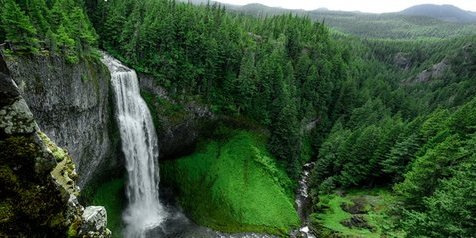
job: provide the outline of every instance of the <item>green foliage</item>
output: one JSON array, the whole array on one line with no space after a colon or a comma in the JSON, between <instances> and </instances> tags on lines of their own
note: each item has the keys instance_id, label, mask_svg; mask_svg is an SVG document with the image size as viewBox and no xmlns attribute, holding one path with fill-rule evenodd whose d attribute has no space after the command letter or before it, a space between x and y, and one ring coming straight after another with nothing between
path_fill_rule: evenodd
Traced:
<instances>
[{"instance_id":1,"label":"green foliage","mask_svg":"<svg viewBox=\"0 0 476 238\"><path fill-rule=\"evenodd\" d=\"M400 223L406 230L417 231L411 224L436 221L436 200L430 203L431 198L448 199L446 195L460 190L448 186L446 181L458 176L456 170L472 155L470 138L475 131L476 116L472 100L476 92L476 58L474 25L457 25L419 17L403 17L389 14L369 15L356 13L312 12L306 17L298 17L291 14L256 18L227 13L221 6L208 4L199 7L167 0L127 0L105 1L86 0L85 5L101 39L101 46L136 69L154 76L160 85L166 88L172 101L179 102L190 100L207 105L217 114L245 118L268 129L270 137L265 148L278 160L276 167L283 167L290 178L297 178L301 165L311 156L317 155L317 163L311 177L313 198L339 188L393 186L399 197L393 216L408 219L408 223ZM229 153L228 146L248 157L262 158L242 149L234 138L229 141L213 141L193 155L182 160L165 163L165 176L181 175L177 185L183 193L182 204L193 204L187 199L199 193L203 201L226 200L225 209L210 210L206 205L185 207L199 223L226 230L239 230L235 212L242 202L226 197L227 193L237 196L233 191L217 192L214 183L221 185L222 172L242 172L243 168L235 163L249 161ZM58 46L65 52L76 52L78 39L89 43L94 37L72 35L66 26L51 31L59 36L49 44ZM180 118L183 110L154 96L143 94L157 114L164 113ZM326 15L326 22L344 31L371 38L357 39L328 29L322 24L310 21ZM441 235L462 236L472 229L454 224L457 228L442 228ZM61 11L53 10L50 17L59 23L62 18ZM203 174L204 170L218 171L221 177L212 178ZM265 228L248 224L248 229L261 230ZM67 14L82 20L81 14ZM220 224L216 217L220 217L227 225ZM457 35L466 35L460 38L446 39ZM211 197L202 192L212 190ZM464 203L463 207L471 207L471 203ZM198 190L195 181L202 183ZM159 118L154 121L160 126Z\"/></svg>"},{"instance_id":2,"label":"green foliage","mask_svg":"<svg viewBox=\"0 0 476 238\"><path fill-rule=\"evenodd\" d=\"M2 0L5 7L2 7L1 21L0 42L6 41L8 46L13 52L38 54L48 51L52 53L57 53L64 54L70 63L77 63L80 57L91 53L92 47L96 46L97 36L80 2L69 0L55 0L51 1L39 0L16 1L14 0Z\"/></svg>"},{"instance_id":3,"label":"green foliage","mask_svg":"<svg viewBox=\"0 0 476 238\"><path fill-rule=\"evenodd\" d=\"M406 212L406 218L403 222L403 227L411 234L416 236L437 237L470 237L476 233L475 220L476 198L474 192L476 188L476 157L473 155L469 160L457 167L454 176L448 179L444 179L439 187L431 197L426 198L424 202L425 212L412 211L412 210Z\"/></svg>"},{"instance_id":4,"label":"green foliage","mask_svg":"<svg viewBox=\"0 0 476 238\"><path fill-rule=\"evenodd\" d=\"M37 37L37 31L31 22L30 19L14 0L3 0L1 3L3 7L1 13L1 28L3 28L5 32L5 40L14 45L14 49L21 52L32 53L38 53L39 47L39 41Z\"/></svg>"},{"instance_id":5,"label":"green foliage","mask_svg":"<svg viewBox=\"0 0 476 238\"><path fill-rule=\"evenodd\" d=\"M222 138L203 143L195 153L187 157L171 161L162 161L161 166L162 180L171 183L177 189L180 195L180 201L184 208L190 212L191 218L201 225L205 225L219 230L231 232L242 232L247 231L264 232L283 235L300 223L295 210L292 195L292 185L291 181L266 150L263 139L252 133L241 131L230 131L228 128L215 133L215 138Z\"/></svg>"},{"instance_id":6,"label":"green foliage","mask_svg":"<svg viewBox=\"0 0 476 238\"><path fill-rule=\"evenodd\" d=\"M294 10L273 7L269 7L259 4L249 4L244 6L240 6L228 5L227 8L237 12L259 17L262 16L270 16L288 14L294 14L307 17L315 21L322 22L329 26L338 34L350 34L358 36L362 38L374 38L416 40L424 40L452 38L469 35L473 35L476 30L476 24L440 20L432 17L406 15L398 13L370 14L370 13L337 11L317 9L312 11Z\"/></svg>"},{"instance_id":7,"label":"green foliage","mask_svg":"<svg viewBox=\"0 0 476 238\"><path fill-rule=\"evenodd\" d=\"M311 178L311 189L314 200L318 201L318 194L327 194L338 188L346 188L381 185L393 186L398 196L393 210L389 212L389 220L409 234L431 237L465 237L474 229L469 218L459 223L456 213L438 213L437 210L451 209L461 212L450 204L449 197L456 193L464 194L457 186L449 187L447 182L456 180L459 170L463 171L473 163L470 159L473 155L474 142L471 138L475 132L475 93L473 67L476 62L472 57L474 50L470 45L475 44L475 36L439 41L425 41L355 40L355 52L361 55L361 60L353 60L351 73L356 89L352 94L354 99L351 108L336 104L339 119L319 148L319 156ZM419 81L423 74L432 72L443 64L448 64L449 68L442 68L442 74ZM468 208L469 217L475 217L471 210L472 202L461 200L461 207ZM352 39L343 37L347 42Z\"/></svg>"}]
</instances>

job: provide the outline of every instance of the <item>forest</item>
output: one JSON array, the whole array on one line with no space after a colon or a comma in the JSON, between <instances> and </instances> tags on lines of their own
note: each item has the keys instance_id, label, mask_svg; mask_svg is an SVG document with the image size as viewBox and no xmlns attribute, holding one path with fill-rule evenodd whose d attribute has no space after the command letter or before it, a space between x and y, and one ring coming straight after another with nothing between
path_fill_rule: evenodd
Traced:
<instances>
[{"instance_id":1,"label":"forest","mask_svg":"<svg viewBox=\"0 0 476 238\"><path fill-rule=\"evenodd\" d=\"M184 105L191 102L206 106L212 113L234 121L200 141L207 153L219 153L220 147L241 151L240 143L251 143L265 154L248 155L249 151L239 153L276 165L277 175L287 192L295 190L304 164L314 162L309 184L311 200L309 223L312 232L319 237L473 237L476 229L476 35L447 32L431 33L431 37L419 37L420 27L408 32L409 36L390 37L387 31L374 31L364 36L350 32L340 32L315 19L319 13L305 14L286 13L255 16L238 11L230 11L223 5L210 3L199 6L170 0L1 0L0 41L5 55L24 56L54 55L65 57L70 64L77 64L86 59L99 58L99 49L107 52L142 74L150 75L177 104ZM180 160L176 164L166 161L160 173L184 195L194 196L182 182L171 183L177 171L196 168ZM184 197L182 207L192 209L192 220L218 230L222 227L202 216L207 208L193 208ZM284 235L281 231L250 226L242 226L245 231L261 231ZM161 98L148 98L143 94L152 111ZM183 159L202 158L199 153ZM235 138L227 142L218 142L225 137ZM355 221L345 226L345 219Z\"/></svg>"}]
</instances>

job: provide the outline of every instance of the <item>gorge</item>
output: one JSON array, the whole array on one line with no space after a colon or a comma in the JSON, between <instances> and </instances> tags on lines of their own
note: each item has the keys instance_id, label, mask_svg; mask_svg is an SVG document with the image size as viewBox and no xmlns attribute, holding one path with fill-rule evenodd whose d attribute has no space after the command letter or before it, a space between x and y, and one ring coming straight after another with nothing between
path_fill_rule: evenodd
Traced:
<instances>
[{"instance_id":1,"label":"gorge","mask_svg":"<svg viewBox=\"0 0 476 238\"><path fill-rule=\"evenodd\" d=\"M298 11L265 7L255 4L239 7L210 2L199 5L170 0L0 0L0 201L0 237L137 238L211 238L416 237L472 237L476 232L475 212L476 164L476 24L449 22L430 16L412 16L396 13L380 15L329 11Z\"/></svg>"}]
</instances>

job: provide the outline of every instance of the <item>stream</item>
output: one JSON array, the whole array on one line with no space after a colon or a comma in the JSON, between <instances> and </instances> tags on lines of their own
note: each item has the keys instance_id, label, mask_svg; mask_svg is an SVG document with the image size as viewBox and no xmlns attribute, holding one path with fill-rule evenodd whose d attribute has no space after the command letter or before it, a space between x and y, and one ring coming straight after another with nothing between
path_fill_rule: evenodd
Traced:
<instances>
[{"instance_id":1,"label":"stream","mask_svg":"<svg viewBox=\"0 0 476 238\"><path fill-rule=\"evenodd\" d=\"M309 162L304 165L301 174L295 200L296 208L298 214L304 226L297 230L293 231L290 236L294 238L317 238L310 231L308 218L310 214L312 203L311 199L309 196L309 184L310 176L311 172L315 165L315 162Z\"/></svg>"}]
</instances>

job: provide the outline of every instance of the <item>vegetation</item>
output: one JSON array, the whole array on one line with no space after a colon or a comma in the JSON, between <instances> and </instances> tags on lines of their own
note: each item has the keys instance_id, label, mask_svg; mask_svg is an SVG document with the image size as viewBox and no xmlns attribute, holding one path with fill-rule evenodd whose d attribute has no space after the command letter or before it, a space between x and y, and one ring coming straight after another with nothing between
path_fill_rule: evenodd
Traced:
<instances>
[{"instance_id":1,"label":"vegetation","mask_svg":"<svg viewBox=\"0 0 476 238\"><path fill-rule=\"evenodd\" d=\"M395 237L403 237L403 232L388 232L387 212L394 200L394 198L389 191L379 188L374 189L367 189L351 190L343 194L328 194L320 196L320 201L316 206L319 212L314 214L310 217L311 223L316 227L321 227L315 232L323 237L335 235L342 235L350 237L380 237L384 236Z\"/></svg>"},{"instance_id":2,"label":"vegetation","mask_svg":"<svg viewBox=\"0 0 476 238\"><path fill-rule=\"evenodd\" d=\"M256 134L242 131L233 131L223 128L214 133L214 140L202 144L196 152L187 157L171 161L165 161L161 163L161 172L165 181L169 181L177 189L181 203L195 221L221 231L233 232L254 231L285 235L290 229L299 225L299 219L294 207L292 183L284 171L276 163L273 158L267 151L263 139Z\"/></svg>"},{"instance_id":3,"label":"vegetation","mask_svg":"<svg viewBox=\"0 0 476 238\"><path fill-rule=\"evenodd\" d=\"M380 65L384 73L368 77L359 90L358 98L364 102L360 107L356 107L347 118L341 117L334 125L331 132L321 145L317 162L312 178L315 202L320 200L318 194L330 193L337 188L372 187L377 185L393 186L397 198L390 213L396 229L402 229L408 234L426 237L464 237L475 231L474 220L473 203L466 199L471 197L460 184L472 185L468 180L472 176L469 168L474 165L474 117L476 97L474 99L474 66L475 62L473 45L475 41L474 36L452 41L436 42L429 46L437 48L432 50L414 43L406 43L386 41L369 42L375 58L371 66ZM412 66L400 68L391 57L398 54L405 54L410 60ZM431 72L431 77L422 76L426 72ZM421 54L427 54L428 58L419 58ZM435 75L436 68L444 72ZM420 49L411 53L413 47ZM454 202L459 208L451 207ZM453 45L453 49L445 48Z\"/></svg>"},{"instance_id":4,"label":"vegetation","mask_svg":"<svg viewBox=\"0 0 476 238\"><path fill-rule=\"evenodd\" d=\"M474 24L462 24L442 22L433 18L384 14L379 16L353 13L313 12L301 17L290 14L254 17L238 13L228 13L222 6L207 4L198 6L166 0L83 0L23 1L1 0L0 39L8 43L10 53L35 54L49 52L64 54L72 63L97 45L142 72L153 76L166 90L174 102L195 101L210 108L215 114L244 119L262 129L264 136L249 132L220 129L193 154L184 158L162 163L164 178L178 190L182 204L197 223L226 231L262 231L282 234L299 223L292 201L293 185L303 164L311 158L317 161L311 177L311 191L315 212L311 217L314 227L318 232L368 236L392 234L422 237L469 237L476 233L475 219L476 111L476 40ZM366 193L377 187L387 187L391 192L371 196L382 198L385 209L364 209L368 227L355 229L342 224L352 216L344 208L363 194L352 194L353 189L370 188ZM158 97L144 93L146 101L154 106L153 113L168 113L173 118L182 118L184 109L178 105L164 102ZM121 189L117 181L98 191L97 202L109 204L113 214L120 210L119 202L105 195L112 189L114 195ZM313 21L326 14L331 15L326 22L345 32L363 37L359 38L328 29L323 23ZM11 204L2 204L3 216L7 217ZM336 191L351 191L347 196L335 195ZM119 222L111 221L111 226L120 227ZM383 220L388 221L383 225L374 225Z\"/></svg>"},{"instance_id":5,"label":"vegetation","mask_svg":"<svg viewBox=\"0 0 476 238\"><path fill-rule=\"evenodd\" d=\"M97 36L82 6L82 1L72 0L0 0L2 7L0 17L0 43L6 41L9 52L16 53L29 53L36 54L48 52L54 54L60 54L65 55L69 62L74 63L78 62L80 55L89 54L97 42Z\"/></svg>"},{"instance_id":6,"label":"vegetation","mask_svg":"<svg viewBox=\"0 0 476 238\"><path fill-rule=\"evenodd\" d=\"M454 38L464 36L473 35L476 30L476 25L473 16L468 16L468 13L461 10L454 12L451 6L437 6L441 9L432 9L428 12L425 12L429 6L421 5L421 12L412 13L404 11L393 13L376 14L357 12L353 12L333 11L325 9L319 9L311 11L285 9L265 6L260 4L249 4L244 6L226 5L226 8L239 14L245 14L258 17L265 16L281 15L290 13L310 18L315 21L322 22L331 27L337 32L354 35L364 38L393 39L410 40L430 40Z\"/></svg>"},{"instance_id":7,"label":"vegetation","mask_svg":"<svg viewBox=\"0 0 476 238\"><path fill-rule=\"evenodd\" d=\"M154 75L160 84L165 86L174 98L182 98L192 95L199 95L199 100L211 106L216 112L247 117L270 129L272 135L268 145L270 150L286 167L290 176L295 178L299 174L300 166L309 158L301 154L304 146L301 125L316 120L321 120L318 130L327 130L323 125L329 125L335 110L344 110L340 107L332 107L333 104L344 105L342 85L348 78L348 54L343 46L334 44L326 27L310 20L289 15L262 19L235 17L226 13L220 5L208 5L200 7L163 0L157 1L146 0L142 1L119 0L107 2L88 1L91 18L101 38L101 45L121 59L142 71ZM353 87L349 80L348 87Z\"/></svg>"}]
</instances>

